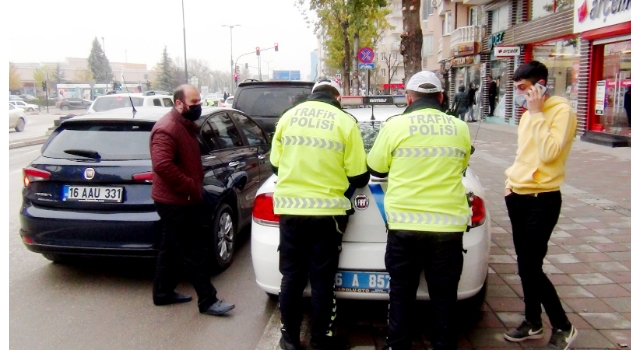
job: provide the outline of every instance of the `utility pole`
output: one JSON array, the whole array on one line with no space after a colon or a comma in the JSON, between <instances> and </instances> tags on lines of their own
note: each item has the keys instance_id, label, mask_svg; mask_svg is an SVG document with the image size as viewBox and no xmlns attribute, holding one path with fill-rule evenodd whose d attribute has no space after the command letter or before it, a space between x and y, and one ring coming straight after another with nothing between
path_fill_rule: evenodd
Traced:
<instances>
[{"instance_id":1,"label":"utility pole","mask_svg":"<svg viewBox=\"0 0 640 350\"><path fill-rule=\"evenodd\" d=\"M230 86L230 95L234 95L233 94L234 76L235 66L233 58L233 48L232 29L235 27L241 26L238 24L234 24L236 25L222 25L222 27L229 27L230 31L230 63L231 67Z\"/></svg>"},{"instance_id":2,"label":"utility pole","mask_svg":"<svg viewBox=\"0 0 640 350\"><path fill-rule=\"evenodd\" d=\"M185 24L184 5L184 0L182 0L182 5L183 25L183 32L184 50L185 78L185 82L188 83L188 78L187 63L186 44L186 31Z\"/></svg>"}]
</instances>

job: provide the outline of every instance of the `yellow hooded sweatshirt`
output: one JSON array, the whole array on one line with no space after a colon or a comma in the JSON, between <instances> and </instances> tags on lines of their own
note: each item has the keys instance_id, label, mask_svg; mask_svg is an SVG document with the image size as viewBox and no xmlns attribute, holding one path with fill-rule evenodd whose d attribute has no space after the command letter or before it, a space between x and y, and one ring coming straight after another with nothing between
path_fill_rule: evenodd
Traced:
<instances>
[{"instance_id":1,"label":"yellow hooded sweatshirt","mask_svg":"<svg viewBox=\"0 0 640 350\"><path fill-rule=\"evenodd\" d=\"M528 111L523 114L518 129L518 148L514 164L505 171L507 178L505 185L515 193L520 194L534 194L559 190L565 179L565 164L575 136L577 121L575 113L571 109L570 103L565 97L551 96L544 102L542 112L533 114Z\"/></svg>"}]
</instances>

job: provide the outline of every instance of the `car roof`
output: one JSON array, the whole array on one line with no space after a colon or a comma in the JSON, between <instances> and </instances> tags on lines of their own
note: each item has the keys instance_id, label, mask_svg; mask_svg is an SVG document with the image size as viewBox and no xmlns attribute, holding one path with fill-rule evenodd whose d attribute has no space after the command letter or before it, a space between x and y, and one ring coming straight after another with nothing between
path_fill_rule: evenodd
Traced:
<instances>
[{"instance_id":1,"label":"car roof","mask_svg":"<svg viewBox=\"0 0 640 350\"><path fill-rule=\"evenodd\" d=\"M249 81L238 84L238 87L253 86L268 86L279 85L300 86L308 86L312 87L316 83L312 81L302 81L280 80L272 80L268 81Z\"/></svg>"},{"instance_id":2,"label":"car roof","mask_svg":"<svg viewBox=\"0 0 640 350\"><path fill-rule=\"evenodd\" d=\"M114 109L106 111L98 112L86 115L77 116L67 120L63 121L62 125L68 121L88 121L111 120L138 120L156 122L172 109L174 107L160 107L148 106L146 107L136 107L135 117L132 118L133 114L131 107L126 107ZM213 113L219 111L226 111L230 108L223 108L208 106L202 106L202 115Z\"/></svg>"},{"instance_id":3,"label":"car roof","mask_svg":"<svg viewBox=\"0 0 640 350\"><path fill-rule=\"evenodd\" d=\"M169 97L171 98L173 96L161 94L147 95L142 94L144 93L118 93L116 94L101 95L96 98L115 97L129 97L127 96L136 97L144 97L148 98L159 97Z\"/></svg>"}]
</instances>

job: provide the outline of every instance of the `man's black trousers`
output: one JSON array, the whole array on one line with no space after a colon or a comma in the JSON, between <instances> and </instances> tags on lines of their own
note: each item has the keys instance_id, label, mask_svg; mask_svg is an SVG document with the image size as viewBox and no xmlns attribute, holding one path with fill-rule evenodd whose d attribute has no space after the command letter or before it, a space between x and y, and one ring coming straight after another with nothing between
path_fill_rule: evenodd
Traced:
<instances>
[{"instance_id":1,"label":"man's black trousers","mask_svg":"<svg viewBox=\"0 0 640 350\"><path fill-rule=\"evenodd\" d=\"M413 327L415 323L414 305L421 272L424 271L430 297L434 308L432 345L436 350L443 349L456 349L458 337L455 316L455 311L458 285L462 271L463 263L463 257L462 232L450 233L389 230L385 258L385 266L391 277L390 282L389 332L386 344L393 350L411 349Z\"/></svg>"},{"instance_id":2,"label":"man's black trousers","mask_svg":"<svg viewBox=\"0 0 640 350\"><path fill-rule=\"evenodd\" d=\"M337 271L341 236L337 228L336 218L332 216L306 216L280 215L279 269L282 275L281 289L279 298L282 324L282 335L287 342L294 344L299 344L300 329L303 316L302 304L304 288L310 281L312 292L311 300L312 308L312 318L311 341L320 341L333 331L336 311L335 290L335 275Z\"/></svg>"},{"instance_id":3,"label":"man's black trousers","mask_svg":"<svg viewBox=\"0 0 640 350\"><path fill-rule=\"evenodd\" d=\"M495 108L496 97L494 96L490 96L489 99L490 112L489 113L490 116L494 116Z\"/></svg>"},{"instance_id":4,"label":"man's black trousers","mask_svg":"<svg viewBox=\"0 0 640 350\"><path fill-rule=\"evenodd\" d=\"M518 272L522 282L525 306L525 316L528 321L537 324L541 324L542 304L554 328L568 329L570 325L554 286L543 271L543 261L547 253L549 240L560 214L562 200L560 191L555 191L532 195L521 195L512 193L505 197L505 200L512 226L514 244L517 256Z\"/></svg>"},{"instance_id":5,"label":"man's black trousers","mask_svg":"<svg viewBox=\"0 0 640 350\"><path fill-rule=\"evenodd\" d=\"M155 202L156 209L161 219L162 229L162 240L158 256L155 276L153 286L153 299L166 299L172 296L180 278L180 272L184 271L197 293L199 310L204 311L217 301L216 290L212 285L206 265L205 252L204 248L208 242L203 227L203 215L204 206L200 204L194 205L172 205Z\"/></svg>"}]
</instances>

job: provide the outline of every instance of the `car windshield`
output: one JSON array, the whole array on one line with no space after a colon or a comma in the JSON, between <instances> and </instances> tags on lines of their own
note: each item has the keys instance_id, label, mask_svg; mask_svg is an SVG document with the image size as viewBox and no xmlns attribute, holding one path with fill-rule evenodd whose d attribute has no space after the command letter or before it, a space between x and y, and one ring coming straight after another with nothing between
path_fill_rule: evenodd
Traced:
<instances>
[{"instance_id":1,"label":"car windshield","mask_svg":"<svg viewBox=\"0 0 640 350\"><path fill-rule=\"evenodd\" d=\"M93 106L93 110L96 112L106 111L118 108L131 107L130 97L133 102L133 105L137 107L143 105L144 98L139 97L117 96L104 96L96 99Z\"/></svg>"},{"instance_id":2,"label":"car windshield","mask_svg":"<svg viewBox=\"0 0 640 350\"><path fill-rule=\"evenodd\" d=\"M364 146L367 153L371 150L373 144L379 133L382 123L381 121L362 121L358 123L362 134Z\"/></svg>"},{"instance_id":3,"label":"car windshield","mask_svg":"<svg viewBox=\"0 0 640 350\"><path fill-rule=\"evenodd\" d=\"M154 124L147 122L98 121L100 122L90 121L92 122L80 122L68 123L55 132L43 152L43 156L50 158L67 159L82 159L86 161L86 157L70 154L65 150L89 150L99 153L101 160L125 160L150 159L149 143L151 130Z\"/></svg>"},{"instance_id":4,"label":"car windshield","mask_svg":"<svg viewBox=\"0 0 640 350\"><path fill-rule=\"evenodd\" d=\"M266 88L259 87L253 88L248 87L242 90L235 108L242 111L251 116L275 117L279 117L285 110L298 103L305 101L310 93L310 87L274 86L270 86Z\"/></svg>"}]
</instances>

